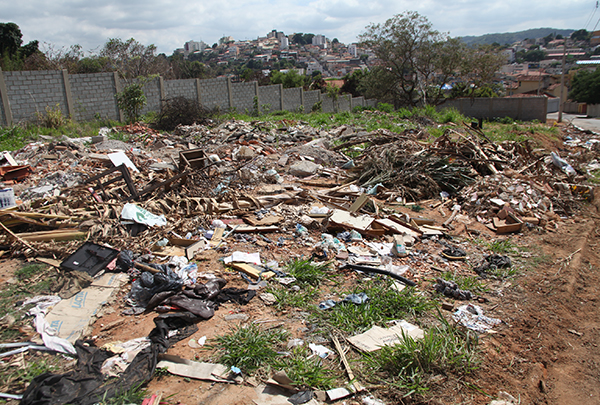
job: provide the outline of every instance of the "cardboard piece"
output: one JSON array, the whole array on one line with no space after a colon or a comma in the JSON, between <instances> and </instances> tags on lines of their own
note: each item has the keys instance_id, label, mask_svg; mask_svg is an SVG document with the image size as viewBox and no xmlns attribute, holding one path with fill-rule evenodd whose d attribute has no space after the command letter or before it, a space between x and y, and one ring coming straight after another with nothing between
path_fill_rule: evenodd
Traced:
<instances>
[{"instance_id":1,"label":"cardboard piece","mask_svg":"<svg viewBox=\"0 0 600 405\"><path fill-rule=\"evenodd\" d=\"M117 152L109 154L108 153L108 157L114 165L116 167L120 166L121 164L125 164L126 167L135 172L139 172L139 171L132 161L130 160L124 152L120 151L121 152Z\"/></svg>"},{"instance_id":2,"label":"cardboard piece","mask_svg":"<svg viewBox=\"0 0 600 405\"><path fill-rule=\"evenodd\" d=\"M349 396L354 394L354 392L346 388L341 387L343 388L337 388L326 391L326 393L330 401L335 401Z\"/></svg>"},{"instance_id":3,"label":"cardboard piece","mask_svg":"<svg viewBox=\"0 0 600 405\"><path fill-rule=\"evenodd\" d=\"M99 310L122 285L128 280L128 275L121 273L104 273L100 278L71 298L60 302L46 315L46 320L51 326L57 330L57 335L73 343L85 333Z\"/></svg>"},{"instance_id":4,"label":"cardboard piece","mask_svg":"<svg viewBox=\"0 0 600 405\"><path fill-rule=\"evenodd\" d=\"M176 356L163 354L159 356L160 360L156 366L158 368L166 368L172 374L184 377L215 382L233 382L235 381L220 377L229 373L229 368L223 365L186 360Z\"/></svg>"},{"instance_id":5,"label":"cardboard piece","mask_svg":"<svg viewBox=\"0 0 600 405\"><path fill-rule=\"evenodd\" d=\"M519 232L522 228L523 222L511 213L508 213L504 220L496 217L493 218L493 224L495 229L497 233L501 234L506 233Z\"/></svg>"},{"instance_id":6,"label":"cardboard piece","mask_svg":"<svg viewBox=\"0 0 600 405\"><path fill-rule=\"evenodd\" d=\"M388 329L375 326L363 333L352 337L348 339L349 342L362 351L371 352L378 350L385 345L391 346L400 342L403 333L415 339L423 338L424 334L423 330L403 320L397 323L394 327Z\"/></svg>"},{"instance_id":7,"label":"cardboard piece","mask_svg":"<svg viewBox=\"0 0 600 405\"><path fill-rule=\"evenodd\" d=\"M376 223L393 232L399 234L406 234L411 236L415 238L419 238L423 235L419 232L417 232L405 225L399 223L389 218L379 219L375 220Z\"/></svg>"},{"instance_id":8,"label":"cardboard piece","mask_svg":"<svg viewBox=\"0 0 600 405\"><path fill-rule=\"evenodd\" d=\"M342 210L338 209L334 209L329 219L329 223L332 225L337 226L344 228L350 228L362 233L367 232L374 220L373 218L368 215L353 216L347 211Z\"/></svg>"},{"instance_id":9,"label":"cardboard piece","mask_svg":"<svg viewBox=\"0 0 600 405\"><path fill-rule=\"evenodd\" d=\"M229 266L236 270L240 271L256 279L260 277L264 280L267 280L275 276L275 273L271 271L266 271L261 273L262 270L257 269L257 268L250 264L242 263L230 263Z\"/></svg>"}]
</instances>

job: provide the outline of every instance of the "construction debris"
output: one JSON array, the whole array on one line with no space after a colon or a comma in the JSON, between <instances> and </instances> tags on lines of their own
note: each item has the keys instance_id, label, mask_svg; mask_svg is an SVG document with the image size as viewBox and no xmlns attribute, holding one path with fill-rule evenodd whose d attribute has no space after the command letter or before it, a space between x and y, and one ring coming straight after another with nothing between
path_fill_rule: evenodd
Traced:
<instances>
[{"instance_id":1,"label":"construction debris","mask_svg":"<svg viewBox=\"0 0 600 405\"><path fill-rule=\"evenodd\" d=\"M345 126L325 132L303 124L229 121L216 126L200 125L180 126L171 134L162 134L138 124L112 129L133 135L129 144L111 139L106 130L89 145L74 139L32 143L13 154L4 154L0 174L6 188L0 189L0 253L5 256L36 259L56 267L52 290L63 298L44 317L58 338L70 341L81 355L80 366L91 364L96 349L81 343L102 306L116 298L125 309L119 309L119 319L132 319L153 312L161 312L147 347L137 353L132 365L143 363L143 371L137 376L117 357L110 365L111 374L138 383L150 380L156 367L165 367L171 374L219 383L239 382L242 377L224 365L200 362L164 354L170 344L189 335L194 323L209 319L226 304L231 312L222 319L245 323L254 319L242 310L257 294L261 299L253 302L270 310L281 304L280 292L300 291L303 282L279 266L293 258L322 261L349 280L389 277L398 292L408 285L425 293L434 289L448 299L471 300L476 295L448 279L457 274L483 277L512 265L509 256L486 255L484 249L467 244L462 237L507 235L551 231L595 196L591 175L600 168L597 144L581 135L581 142L570 141L561 152L536 149L531 141L494 143L480 130L467 125L448 128L436 139L420 127L395 134L387 129L370 132ZM404 320L387 329L377 325L347 340L358 349L370 352L406 339L420 339L428 332ZM453 314L455 321L480 333L501 324L501 320L485 316L482 307L471 304L459 307ZM63 400L85 404L100 400L104 392L117 392L115 383L102 391L99 375L86 376L81 369L74 374L97 382L78 393L62 393ZM331 401L362 391L338 338L331 337L350 381L349 387L326 391ZM344 305L369 306L373 299L362 292L336 298L333 291L320 302L324 310ZM24 395L24 404L40 401L51 382L47 376L34 382ZM333 351L315 341L308 346L323 360ZM295 386L298 401L315 401L312 392ZM119 322L100 330L104 333L118 328ZM269 284L283 290L259 291ZM454 310L453 302L443 302L443 309ZM351 160L343 152L350 148L355 152ZM466 261L481 263L472 270ZM426 207L426 218L417 214ZM190 342L188 349L203 346ZM223 288L231 281L235 287Z\"/></svg>"}]
</instances>

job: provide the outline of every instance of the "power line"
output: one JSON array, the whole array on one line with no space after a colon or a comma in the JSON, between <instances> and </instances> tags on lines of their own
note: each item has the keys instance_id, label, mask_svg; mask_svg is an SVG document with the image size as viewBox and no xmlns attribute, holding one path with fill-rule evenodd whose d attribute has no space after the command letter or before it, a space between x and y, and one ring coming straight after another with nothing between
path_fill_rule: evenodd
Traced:
<instances>
[{"instance_id":1,"label":"power line","mask_svg":"<svg viewBox=\"0 0 600 405\"><path fill-rule=\"evenodd\" d=\"M592 12L592 13L588 19L588 20L585 25L585 26L586 31L589 24L592 20L594 16L596 11L597 11L599 4L598 0L597 0L594 8Z\"/></svg>"}]
</instances>

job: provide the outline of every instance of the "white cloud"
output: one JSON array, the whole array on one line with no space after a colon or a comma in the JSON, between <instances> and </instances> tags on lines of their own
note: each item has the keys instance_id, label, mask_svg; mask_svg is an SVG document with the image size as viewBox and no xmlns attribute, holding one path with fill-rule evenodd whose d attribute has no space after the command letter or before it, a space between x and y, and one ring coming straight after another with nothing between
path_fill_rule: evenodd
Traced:
<instances>
[{"instance_id":1,"label":"white cloud","mask_svg":"<svg viewBox=\"0 0 600 405\"><path fill-rule=\"evenodd\" d=\"M43 43L49 43L58 48L78 44L88 51L100 49L108 38L135 39L144 44L155 44L159 51L169 55L188 40L202 40L212 44L224 35L230 35L237 39L253 39L275 29L290 34L297 32L323 34L330 38L336 37L343 42L353 42L369 23L382 23L394 15L409 10L414 10L427 17L436 29L454 36L479 35L490 33L517 31L532 28L549 27L561 29L582 29L593 10L594 2L589 0L571 0L555 4L535 0L527 2L512 0L499 1L463 0L448 1L440 0L424 0L417 3L413 1L377 0L367 2L356 0L285 0L281 1L225 0L214 2L195 0L139 0L121 1L57 0L49 2L39 0L17 1L0 0L3 22L15 22L21 29L25 43L36 39ZM588 28L592 28L600 16L599 12Z\"/></svg>"}]
</instances>

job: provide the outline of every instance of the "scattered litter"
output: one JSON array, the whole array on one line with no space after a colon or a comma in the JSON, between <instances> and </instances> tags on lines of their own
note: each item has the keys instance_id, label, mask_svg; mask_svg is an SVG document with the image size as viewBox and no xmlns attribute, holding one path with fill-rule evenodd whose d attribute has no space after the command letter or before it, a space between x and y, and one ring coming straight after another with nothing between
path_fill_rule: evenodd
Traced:
<instances>
[{"instance_id":1,"label":"scattered litter","mask_svg":"<svg viewBox=\"0 0 600 405\"><path fill-rule=\"evenodd\" d=\"M368 352L372 352L381 349L381 347L385 345L389 346L400 343L402 341L403 335L415 339L420 339L424 337L424 333L422 329L403 320L400 321L397 321L396 325L390 328L382 328L378 326L374 326L364 333L348 338L348 341L361 350Z\"/></svg>"},{"instance_id":2,"label":"scattered litter","mask_svg":"<svg viewBox=\"0 0 600 405\"><path fill-rule=\"evenodd\" d=\"M471 304L459 306L452 316L455 321L468 328L480 333L486 332L502 322L501 320L485 316L483 311L479 306Z\"/></svg>"}]
</instances>

